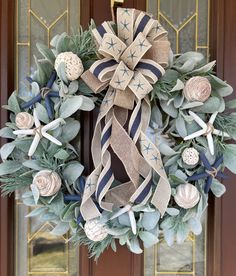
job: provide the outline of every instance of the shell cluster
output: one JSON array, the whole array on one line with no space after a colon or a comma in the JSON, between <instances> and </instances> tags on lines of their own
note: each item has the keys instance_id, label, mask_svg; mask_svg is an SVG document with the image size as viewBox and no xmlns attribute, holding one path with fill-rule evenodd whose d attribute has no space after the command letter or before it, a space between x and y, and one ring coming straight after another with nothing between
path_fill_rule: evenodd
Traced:
<instances>
[{"instance_id":1,"label":"shell cluster","mask_svg":"<svg viewBox=\"0 0 236 276\"><path fill-rule=\"evenodd\" d=\"M176 203L181 207L185 209L189 209L194 207L199 201L200 197L199 192L195 186L191 184L187 183L186 184L182 184L177 187L176 190L176 194L174 198Z\"/></svg>"},{"instance_id":2,"label":"shell cluster","mask_svg":"<svg viewBox=\"0 0 236 276\"><path fill-rule=\"evenodd\" d=\"M199 153L195 148L191 147L190 148L186 148L183 152L182 155L182 159L185 164L190 165L196 165L199 161Z\"/></svg>"},{"instance_id":3,"label":"shell cluster","mask_svg":"<svg viewBox=\"0 0 236 276\"><path fill-rule=\"evenodd\" d=\"M198 76L190 78L188 81L187 81L183 90L184 95L187 100L190 101L195 101L204 102L210 97L211 93L211 85L208 79L204 77Z\"/></svg>"},{"instance_id":4,"label":"shell cluster","mask_svg":"<svg viewBox=\"0 0 236 276\"><path fill-rule=\"evenodd\" d=\"M65 64L65 70L67 78L70 81L77 80L83 72L84 70L82 62L80 58L75 54L71 52L63 52L58 55L55 61L55 67L56 71L57 71L60 64L63 63Z\"/></svg>"},{"instance_id":5,"label":"shell cluster","mask_svg":"<svg viewBox=\"0 0 236 276\"><path fill-rule=\"evenodd\" d=\"M87 221L84 226L84 230L86 235L90 240L95 241L95 242L104 240L108 235L107 228L106 224L103 223L99 220L101 219L93 219L88 221Z\"/></svg>"}]
</instances>

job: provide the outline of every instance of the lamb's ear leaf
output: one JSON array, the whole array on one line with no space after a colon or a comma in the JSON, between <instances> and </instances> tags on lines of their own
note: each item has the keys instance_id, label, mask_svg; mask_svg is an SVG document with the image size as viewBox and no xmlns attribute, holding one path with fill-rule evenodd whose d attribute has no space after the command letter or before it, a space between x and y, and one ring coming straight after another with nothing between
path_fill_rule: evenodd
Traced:
<instances>
[{"instance_id":1,"label":"lamb's ear leaf","mask_svg":"<svg viewBox=\"0 0 236 276\"><path fill-rule=\"evenodd\" d=\"M22 168L22 164L16 161L10 160L8 160L0 164L0 176L2 176L14 173L16 172Z\"/></svg>"},{"instance_id":2,"label":"lamb's ear leaf","mask_svg":"<svg viewBox=\"0 0 236 276\"><path fill-rule=\"evenodd\" d=\"M130 240L130 242L128 246L129 246L130 251L136 254L141 254L143 251L141 248L137 237L134 237L134 238Z\"/></svg>"},{"instance_id":3,"label":"lamb's ear leaf","mask_svg":"<svg viewBox=\"0 0 236 276\"><path fill-rule=\"evenodd\" d=\"M81 96L76 96L68 97L61 105L59 112L60 117L63 118L67 118L79 110L88 111L89 111L93 110L95 106L93 100L87 97L80 95Z\"/></svg>"},{"instance_id":4,"label":"lamb's ear leaf","mask_svg":"<svg viewBox=\"0 0 236 276\"><path fill-rule=\"evenodd\" d=\"M51 232L50 232L52 235L61 236L65 234L69 231L70 227L70 224L67 222L59 222Z\"/></svg>"},{"instance_id":5,"label":"lamb's ear leaf","mask_svg":"<svg viewBox=\"0 0 236 276\"><path fill-rule=\"evenodd\" d=\"M16 93L16 91L14 91L11 95L8 100L8 106L10 110L16 114L20 112L21 112L21 111L18 101Z\"/></svg>"},{"instance_id":6,"label":"lamb's ear leaf","mask_svg":"<svg viewBox=\"0 0 236 276\"><path fill-rule=\"evenodd\" d=\"M15 148L15 144L12 142L8 143L7 143L2 146L0 150L1 159L4 161L6 160L13 151Z\"/></svg>"},{"instance_id":7,"label":"lamb's ear leaf","mask_svg":"<svg viewBox=\"0 0 236 276\"><path fill-rule=\"evenodd\" d=\"M40 195L39 191L37 187L37 186L32 184L31 186L30 184L30 186L34 199L36 206L38 203L38 202Z\"/></svg>"},{"instance_id":8,"label":"lamb's ear leaf","mask_svg":"<svg viewBox=\"0 0 236 276\"><path fill-rule=\"evenodd\" d=\"M45 45L41 43L36 43L36 46L38 50L44 57L46 59L53 65L54 65L55 60L55 56L51 49L49 48Z\"/></svg>"},{"instance_id":9,"label":"lamb's ear leaf","mask_svg":"<svg viewBox=\"0 0 236 276\"><path fill-rule=\"evenodd\" d=\"M140 239L142 240L145 248L149 248L156 244L159 240L158 241L158 237L157 237L153 234L147 231L140 231L139 234Z\"/></svg>"},{"instance_id":10,"label":"lamb's ear leaf","mask_svg":"<svg viewBox=\"0 0 236 276\"><path fill-rule=\"evenodd\" d=\"M213 194L217 197L221 197L225 192L226 191L226 187L216 179L214 179L213 178L212 183L210 188Z\"/></svg>"},{"instance_id":11,"label":"lamb's ear leaf","mask_svg":"<svg viewBox=\"0 0 236 276\"><path fill-rule=\"evenodd\" d=\"M224 158L224 165L232 172L236 174L236 165L235 167L236 161L236 145L234 144L227 144L225 145Z\"/></svg>"}]
</instances>

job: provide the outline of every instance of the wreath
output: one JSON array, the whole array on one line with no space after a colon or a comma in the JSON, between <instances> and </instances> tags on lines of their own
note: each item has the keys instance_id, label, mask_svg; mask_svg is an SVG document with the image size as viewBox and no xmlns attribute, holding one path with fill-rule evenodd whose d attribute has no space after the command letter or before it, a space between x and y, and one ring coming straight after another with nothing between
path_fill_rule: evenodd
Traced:
<instances>
[{"instance_id":1,"label":"wreath","mask_svg":"<svg viewBox=\"0 0 236 276\"><path fill-rule=\"evenodd\" d=\"M146 13L132 9L117 8L117 22L105 22L97 28L93 22L87 32L80 29L78 33L70 36L64 33L53 38L49 48L41 44L37 44L38 49L42 55L42 59L35 59L36 69L23 85L19 93L13 92L4 108L10 111L10 120L0 132L0 136L12 140L4 144L0 151L2 162L0 166L0 175L2 194L6 195L19 190L24 204L33 207L28 217L36 216L55 225L52 234L63 235L69 231L72 243L88 245L91 256L97 258L109 245L116 252L116 242L127 247L134 253L142 253L142 247L150 247L159 242L159 235L163 236L170 247L174 242L183 243L191 231L197 235L202 231L201 218L207 206L209 191L219 198L225 191L225 187L220 181L226 177L224 167L236 174L236 145L227 143L232 139L236 139L236 115L228 110L236 108L236 100L224 101L232 92L232 87L214 75L215 62L207 63L201 53L189 52L178 55L172 54L166 32L159 22ZM96 104L99 110L92 141L91 150L95 169L87 177L83 173L84 167L80 162L80 110L87 112L93 110ZM127 181L120 181L120 173L114 166L114 155L125 172ZM21 93L28 90L30 84L30 93Z\"/></svg>"}]
</instances>

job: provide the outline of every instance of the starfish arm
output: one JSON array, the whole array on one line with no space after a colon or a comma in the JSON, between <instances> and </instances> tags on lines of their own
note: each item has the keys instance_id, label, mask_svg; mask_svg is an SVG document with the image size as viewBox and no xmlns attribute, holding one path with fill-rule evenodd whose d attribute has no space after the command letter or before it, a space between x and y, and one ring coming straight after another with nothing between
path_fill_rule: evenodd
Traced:
<instances>
[{"instance_id":1,"label":"starfish arm","mask_svg":"<svg viewBox=\"0 0 236 276\"><path fill-rule=\"evenodd\" d=\"M219 112L214 112L211 116L209 120L209 123L213 125L214 122L218 113Z\"/></svg>"},{"instance_id":2,"label":"starfish arm","mask_svg":"<svg viewBox=\"0 0 236 276\"><path fill-rule=\"evenodd\" d=\"M208 175L208 173L204 172L205 173L194 174L186 179L189 181L196 181L207 177Z\"/></svg>"},{"instance_id":3,"label":"starfish arm","mask_svg":"<svg viewBox=\"0 0 236 276\"><path fill-rule=\"evenodd\" d=\"M56 97L60 98L59 92L57 91L50 91L48 94L49 97Z\"/></svg>"},{"instance_id":4,"label":"starfish arm","mask_svg":"<svg viewBox=\"0 0 236 276\"><path fill-rule=\"evenodd\" d=\"M207 138L209 149L211 154L214 155L214 151L215 153L214 148L214 143L213 138L211 133L209 133L208 135L207 133Z\"/></svg>"},{"instance_id":5,"label":"starfish arm","mask_svg":"<svg viewBox=\"0 0 236 276\"><path fill-rule=\"evenodd\" d=\"M81 196L77 194L78 195L64 195L64 200L67 201L80 201L81 200Z\"/></svg>"},{"instance_id":6,"label":"starfish arm","mask_svg":"<svg viewBox=\"0 0 236 276\"><path fill-rule=\"evenodd\" d=\"M24 109L28 108L32 106L36 103L41 101L42 99L42 98L41 94L39 94L37 95L27 102L23 103L22 105L21 103L21 108Z\"/></svg>"},{"instance_id":7,"label":"starfish arm","mask_svg":"<svg viewBox=\"0 0 236 276\"><path fill-rule=\"evenodd\" d=\"M131 205L127 205L121 209L110 218L112 220L122 215L123 214L127 213L131 208Z\"/></svg>"},{"instance_id":8,"label":"starfish arm","mask_svg":"<svg viewBox=\"0 0 236 276\"><path fill-rule=\"evenodd\" d=\"M61 142L51 135L45 132L42 132L42 136L47 139L54 143L55 144L59 145L60 146L63 144Z\"/></svg>"},{"instance_id":9,"label":"starfish arm","mask_svg":"<svg viewBox=\"0 0 236 276\"><path fill-rule=\"evenodd\" d=\"M46 86L47 88L51 88L52 87L55 80L56 80L56 75L57 77L56 71L53 71L51 74L49 81L48 81Z\"/></svg>"},{"instance_id":10,"label":"starfish arm","mask_svg":"<svg viewBox=\"0 0 236 276\"><path fill-rule=\"evenodd\" d=\"M214 134L218 136L222 136L225 137L230 138L230 135L227 133L217 129L215 129L213 130L213 134Z\"/></svg>"},{"instance_id":11,"label":"starfish arm","mask_svg":"<svg viewBox=\"0 0 236 276\"><path fill-rule=\"evenodd\" d=\"M49 96L47 95L45 98L45 105L49 119L53 119L54 115L52 104L52 102Z\"/></svg>"},{"instance_id":12,"label":"starfish arm","mask_svg":"<svg viewBox=\"0 0 236 276\"><path fill-rule=\"evenodd\" d=\"M42 127L42 132L46 132L46 131L55 129L56 128L62 123L64 123L64 120L61 118L59 118Z\"/></svg>"},{"instance_id":13,"label":"starfish arm","mask_svg":"<svg viewBox=\"0 0 236 276\"><path fill-rule=\"evenodd\" d=\"M33 114L35 124L36 128L38 128L42 125L41 124L38 118L36 109L34 109Z\"/></svg>"},{"instance_id":14,"label":"starfish arm","mask_svg":"<svg viewBox=\"0 0 236 276\"><path fill-rule=\"evenodd\" d=\"M26 79L30 84L34 82L34 80L30 77L27 76Z\"/></svg>"},{"instance_id":15,"label":"starfish arm","mask_svg":"<svg viewBox=\"0 0 236 276\"><path fill-rule=\"evenodd\" d=\"M131 228L134 235L136 235L137 231L136 218L135 220L134 212L131 210L129 210L128 213L131 225Z\"/></svg>"},{"instance_id":16,"label":"starfish arm","mask_svg":"<svg viewBox=\"0 0 236 276\"><path fill-rule=\"evenodd\" d=\"M223 155L224 154L220 155L218 159L217 159L213 165L214 168L217 168L222 164L223 160Z\"/></svg>"},{"instance_id":17,"label":"starfish arm","mask_svg":"<svg viewBox=\"0 0 236 276\"><path fill-rule=\"evenodd\" d=\"M218 177L225 179L228 179L229 177L229 176L225 174L221 171L220 170L217 174L217 178Z\"/></svg>"},{"instance_id":18,"label":"starfish arm","mask_svg":"<svg viewBox=\"0 0 236 276\"><path fill-rule=\"evenodd\" d=\"M24 130L17 130L13 131L13 134L18 135L34 135L35 131L34 133L34 129L26 129Z\"/></svg>"},{"instance_id":19,"label":"starfish arm","mask_svg":"<svg viewBox=\"0 0 236 276\"><path fill-rule=\"evenodd\" d=\"M204 191L207 195L208 191L209 193L210 187L212 183L213 178L212 177L208 177L206 181L205 188L204 187Z\"/></svg>"},{"instance_id":20,"label":"starfish arm","mask_svg":"<svg viewBox=\"0 0 236 276\"><path fill-rule=\"evenodd\" d=\"M37 148L41 138L40 135L36 134L31 145L29 150L28 155L30 157L34 154Z\"/></svg>"},{"instance_id":21,"label":"starfish arm","mask_svg":"<svg viewBox=\"0 0 236 276\"><path fill-rule=\"evenodd\" d=\"M211 171L212 169L212 167L208 160L203 152L200 152L200 158L203 164L207 170Z\"/></svg>"},{"instance_id":22,"label":"starfish arm","mask_svg":"<svg viewBox=\"0 0 236 276\"><path fill-rule=\"evenodd\" d=\"M197 123L197 124L203 128L207 128L206 124L198 115L191 111L189 111L189 113Z\"/></svg>"},{"instance_id":23,"label":"starfish arm","mask_svg":"<svg viewBox=\"0 0 236 276\"><path fill-rule=\"evenodd\" d=\"M201 129L203 130L200 130L189 135L184 138L184 140L189 140L203 135L204 133L205 135L205 129Z\"/></svg>"}]
</instances>

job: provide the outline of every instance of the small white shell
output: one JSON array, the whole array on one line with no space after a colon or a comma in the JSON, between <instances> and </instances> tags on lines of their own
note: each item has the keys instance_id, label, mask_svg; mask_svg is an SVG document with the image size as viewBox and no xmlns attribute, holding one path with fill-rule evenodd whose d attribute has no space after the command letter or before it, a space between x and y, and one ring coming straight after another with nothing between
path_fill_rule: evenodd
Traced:
<instances>
[{"instance_id":1,"label":"small white shell","mask_svg":"<svg viewBox=\"0 0 236 276\"><path fill-rule=\"evenodd\" d=\"M191 184L187 183L186 184L182 184L178 186L176 190L176 194L174 198L176 203L181 207L185 209L189 209L194 207L199 201L200 197L199 192L195 186Z\"/></svg>"},{"instance_id":2,"label":"small white shell","mask_svg":"<svg viewBox=\"0 0 236 276\"><path fill-rule=\"evenodd\" d=\"M189 148L187 148L183 151L182 156L183 162L188 165L196 165L199 161L199 153L195 148L191 147Z\"/></svg>"},{"instance_id":3,"label":"small white shell","mask_svg":"<svg viewBox=\"0 0 236 276\"><path fill-rule=\"evenodd\" d=\"M62 61L65 65L66 77L67 75L68 80L72 81L78 79L83 72L84 70L82 62L80 58L75 54L71 52L63 52L58 55L55 61L55 68L57 72L57 70L61 62L62 64Z\"/></svg>"},{"instance_id":4,"label":"small white shell","mask_svg":"<svg viewBox=\"0 0 236 276\"><path fill-rule=\"evenodd\" d=\"M106 224L103 223L99 220L101 219L93 219L88 221L87 221L84 226L84 230L86 235L90 240L95 241L101 241L105 239L108 235L107 228Z\"/></svg>"}]
</instances>

